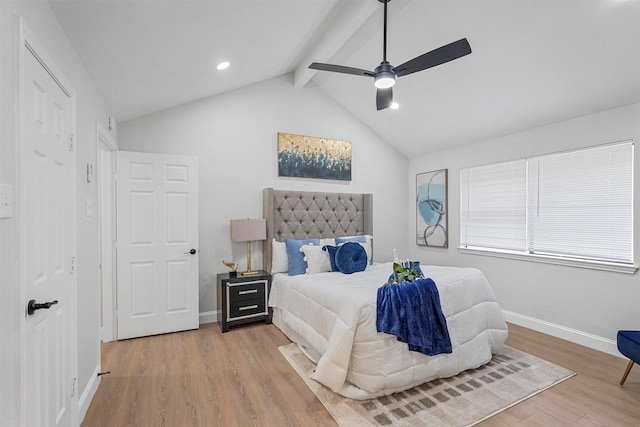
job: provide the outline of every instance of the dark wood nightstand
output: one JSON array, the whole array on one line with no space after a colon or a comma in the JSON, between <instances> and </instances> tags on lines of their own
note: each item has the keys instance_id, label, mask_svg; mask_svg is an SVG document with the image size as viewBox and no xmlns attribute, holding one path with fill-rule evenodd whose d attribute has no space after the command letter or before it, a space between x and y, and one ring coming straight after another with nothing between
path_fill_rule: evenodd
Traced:
<instances>
[{"instance_id":1,"label":"dark wood nightstand","mask_svg":"<svg viewBox=\"0 0 640 427\"><path fill-rule=\"evenodd\" d=\"M271 324L272 311L268 306L268 300L271 283L271 275L264 271L259 271L257 275L243 276L239 272L237 277L230 277L229 273L217 274L217 302L218 320L222 333L228 332L230 326L264 320L267 324Z\"/></svg>"}]
</instances>

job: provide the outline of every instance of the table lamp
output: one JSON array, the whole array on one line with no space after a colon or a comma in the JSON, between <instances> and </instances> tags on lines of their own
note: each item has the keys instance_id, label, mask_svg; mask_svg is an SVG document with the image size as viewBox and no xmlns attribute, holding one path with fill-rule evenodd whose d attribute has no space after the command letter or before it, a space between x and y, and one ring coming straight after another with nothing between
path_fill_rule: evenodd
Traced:
<instances>
[{"instance_id":1,"label":"table lamp","mask_svg":"<svg viewBox=\"0 0 640 427\"><path fill-rule=\"evenodd\" d=\"M249 276L258 274L258 271L252 271L251 262L251 242L254 241L266 240L266 219L243 219L241 220L231 220L230 224L231 236L231 240L238 242L247 242L247 271L242 273L243 276Z\"/></svg>"}]
</instances>

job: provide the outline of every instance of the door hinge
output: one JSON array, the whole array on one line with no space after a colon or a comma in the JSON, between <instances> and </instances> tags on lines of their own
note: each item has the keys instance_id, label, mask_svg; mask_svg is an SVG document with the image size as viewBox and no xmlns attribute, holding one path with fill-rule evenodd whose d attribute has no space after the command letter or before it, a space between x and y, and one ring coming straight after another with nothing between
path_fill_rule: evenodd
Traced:
<instances>
[{"instance_id":1,"label":"door hinge","mask_svg":"<svg viewBox=\"0 0 640 427\"><path fill-rule=\"evenodd\" d=\"M74 397L76 393L77 385L77 378L74 377L72 380L71 388L71 392L70 397Z\"/></svg>"},{"instance_id":2,"label":"door hinge","mask_svg":"<svg viewBox=\"0 0 640 427\"><path fill-rule=\"evenodd\" d=\"M77 265L76 260L76 256L71 256L70 261L70 274L74 274L76 270Z\"/></svg>"},{"instance_id":3,"label":"door hinge","mask_svg":"<svg viewBox=\"0 0 640 427\"><path fill-rule=\"evenodd\" d=\"M69 136L69 151L75 151L75 134L73 133L72 132Z\"/></svg>"}]
</instances>

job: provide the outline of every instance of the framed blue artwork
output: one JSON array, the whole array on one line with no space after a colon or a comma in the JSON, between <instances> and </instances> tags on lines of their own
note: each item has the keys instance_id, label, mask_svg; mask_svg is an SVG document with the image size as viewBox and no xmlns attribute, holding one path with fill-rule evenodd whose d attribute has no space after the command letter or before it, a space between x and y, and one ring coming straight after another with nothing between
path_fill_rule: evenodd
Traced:
<instances>
[{"instance_id":1,"label":"framed blue artwork","mask_svg":"<svg viewBox=\"0 0 640 427\"><path fill-rule=\"evenodd\" d=\"M278 145L277 149L278 165L278 174L282 177L293 177L351 181L351 143L346 141L284 133L278 133Z\"/></svg>"},{"instance_id":2,"label":"framed blue artwork","mask_svg":"<svg viewBox=\"0 0 640 427\"><path fill-rule=\"evenodd\" d=\"M416 175L416 241L417 245L424 246L448 248L447 197L447 169L442 169Z\"/></svg>"}]
</instances>

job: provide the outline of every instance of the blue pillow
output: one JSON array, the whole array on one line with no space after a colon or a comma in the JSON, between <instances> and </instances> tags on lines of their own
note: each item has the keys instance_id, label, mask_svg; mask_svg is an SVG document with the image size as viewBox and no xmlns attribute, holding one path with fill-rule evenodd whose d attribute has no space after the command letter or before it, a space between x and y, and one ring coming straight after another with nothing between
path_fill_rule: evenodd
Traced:
<instances>
[{"instance_id":1,"label":"blue pillow","mask_svg":"<svg viewBox=\"0 0 640 427\"><path fill-rule=\"evenodd\" d=\"M335 263L341 273L348 274L365 270L367 263L367 257L365 249L359 243L353 242L347 242L338 247L335 258Z\"/></svg>"},{"instance_id":2,"label":"blue pillow","mask_svg":"<svg viewBox=\"0 0 640 427\"><path fill-rule=\"evenodd\" d=\"M356 236L336 237L335 239L336 243L338 246L344 243L351 242L355 242L360 243L364 246L368 259L368 261L371 265L373 262L370 252L371 248L367 241L367 237L364 235L360 235Z\"/></svg>"},{"instance_id":3,"label":"blue pillow","mask_svg":"<svg viewBox=\"0 0 640 427\"><path fill-rule=\"evenodd\" d=\"M303 245L310 244L319 245L320 243L319 239L309 239L299 240L287 238L285 241L286 249L288 260L288 275L298 275L306 273L307 264L304 260L304 254L299 250Z\"/></svg>"},{"instance_id":4,"label":"blue pillow","mask_svg":"<svg viewBox=\"0 0 640 427\"><path fill-rule=\"evenodd\" d=\"M337 251L339 248L339 246L324 245L322 249L323 251L327 251L329 255L330 263L332 272L338 272L339 270L337 266L336 265L335 259Z\"/></svg>"}]
</instances>

